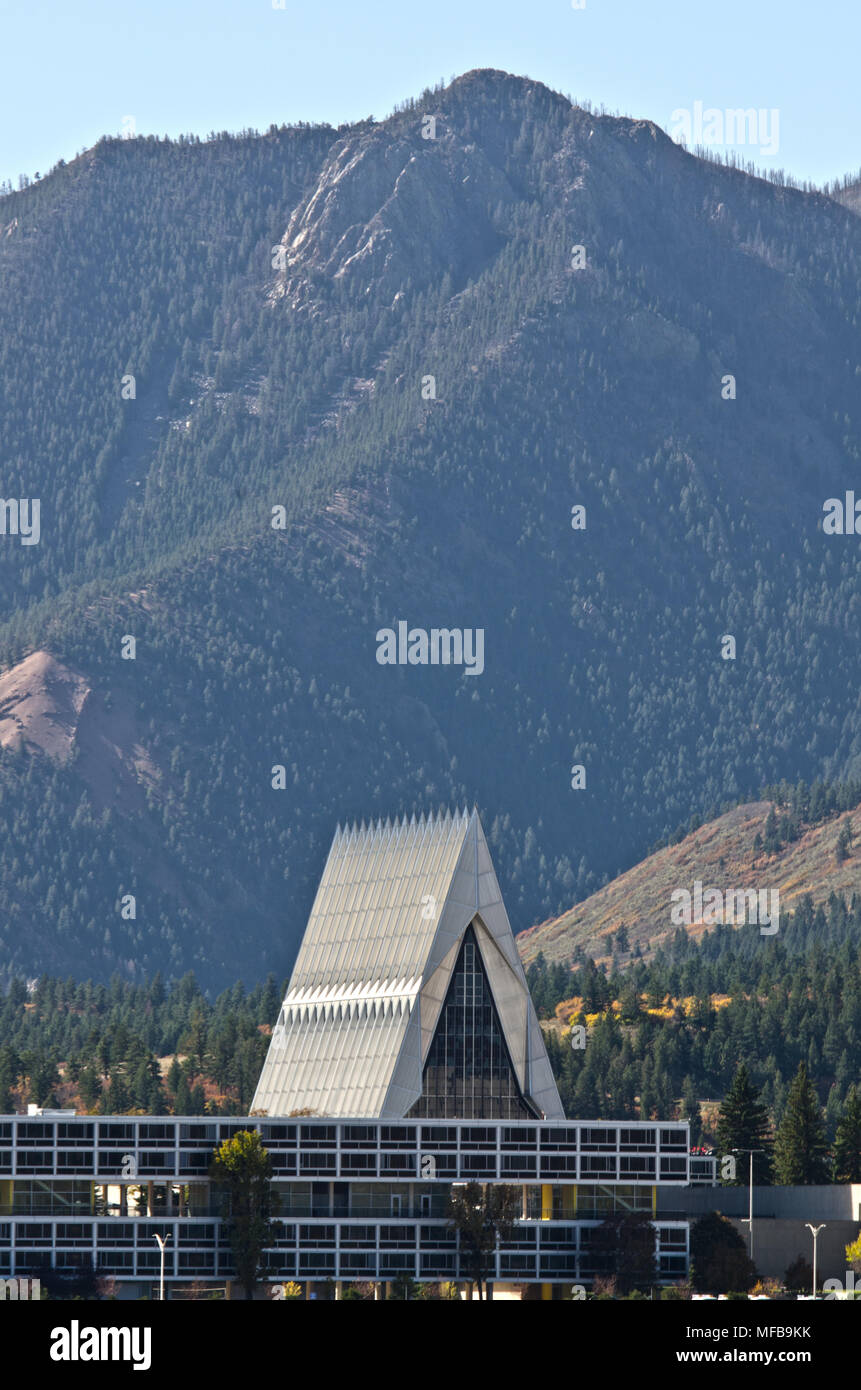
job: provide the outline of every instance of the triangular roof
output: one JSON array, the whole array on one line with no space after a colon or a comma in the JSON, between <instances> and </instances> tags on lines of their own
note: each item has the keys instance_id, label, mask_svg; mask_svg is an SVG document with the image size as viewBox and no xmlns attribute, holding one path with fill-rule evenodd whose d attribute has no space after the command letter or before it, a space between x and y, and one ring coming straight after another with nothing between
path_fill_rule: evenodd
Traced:
<instances>
[{"instance_id":1,"label":"triangular roof","mask_svg":"<svg viewBox=\"0 0 861 1390\"><path fill-rule=\"evenodd\" d=\"M519 1087L534 1109L550 1118L565 1118L477 810L337 829L251 1107L278 1116L306 1108L317 1114L388 1118L403 1117L421 1094L422 1072L464 934L472 923Z\"/></svg>"}]
</instances>

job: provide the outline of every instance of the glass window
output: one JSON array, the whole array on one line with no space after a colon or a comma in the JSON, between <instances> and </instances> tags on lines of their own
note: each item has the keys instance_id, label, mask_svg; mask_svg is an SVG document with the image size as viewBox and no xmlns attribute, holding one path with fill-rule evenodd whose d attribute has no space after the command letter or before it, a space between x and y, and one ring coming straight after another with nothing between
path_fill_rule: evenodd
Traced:
<instances>
[{"instance_id":1,"label":"glass window","mask_svg":"<svg viewBox=\"0 0 861 1390\"><path fill-rule=\"evenodd\" d=\"M530 1119L534 1114L523 1097L517 1082L482 961L474 930L470 925L465 934L424 1068L422 1095L409 1112L410 1117L429 1118Z\"/></svg>"}]
</instances>

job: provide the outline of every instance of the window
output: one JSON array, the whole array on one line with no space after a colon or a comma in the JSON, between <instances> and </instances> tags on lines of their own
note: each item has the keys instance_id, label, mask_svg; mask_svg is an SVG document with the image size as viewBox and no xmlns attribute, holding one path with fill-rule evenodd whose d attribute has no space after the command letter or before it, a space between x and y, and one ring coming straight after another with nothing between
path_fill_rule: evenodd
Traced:
<instances>
[{"instance_id":1,"label":"window","mask_svg":"<svg viewBox=\"0 0 861 1390\"><path fill-rule=\"evenodd\" d=\"M58 1223L56 1230L56 1243L57 1247L66 1246L91 1247L93 1238L91 1225L71 1223Z\"/></svg>"},{"instance_id":2,"label":"window","mask_svg":"<svg viewBox=\"0 0 861 1390\"><path fill-rule=\"evenodd\" d=\"M58 1142L64 1146L77 1145L92 1146L94 1124L73 1123L59 1123L58 1128Z\"/></svg>"},{"instance_id":3,"label":"window","mask_svg":"<svg viewBox=\"0 0 861 1390\"><path fill-rule=\"evenodd\" d=\"M264 1143L267 1147L271 1144L296 1147L296 1125L267 1124L262 1126L262 1136Z\"/></svg>"},{"instance_id":4,"label":"window","mask_svg":"<svg viewBox=\"0 0 861 1390\"><path fill-rule=\"evenodd\" d=\"M178 1257L178 1267L180 1272L194 1272L214 1275L215 1269L215 1256L213 1251L201 1250L180 1250Z\"/></svg>"},{"instance_id":5,"label":"window","mask_svg":"<svg viewBox=\"0 0 861 1390\"><path fill-rule=\"evenodd\" d=\"M629 1156L623 1155L620 1160L620 1177L654 1178L655 1166L655 1161L653 1157L641 1156Z\"/></svg>"},{"instance_id":6,"label":"window","mask_svg":"<svg viewBox=\"0 0 861 1390\"><path fill-rule=\"evenodd\" d=\"M361 1248L375 1245L376 1239L375 1227L367 1225L340 1225L340 1245L342 1250Z\"/></svg>"},{"instance_id":7,"label":"window","mask_svg":"<svg viewBox=\"0 0 861 1390\"><path fill-rule=\"evenodd\" d=\"M173 1125L149 1123L139 1125L139 1143L144 1146L161 1146L165 1144L171 1145L175 1144L175 1130Z\"/></svg>"},{"instance_id":8,"label":"window","mask_svg":"<svg viewBox=\"0 0 861 1390\"><path fill-rule=\"evenodd\" d=\"M343 1173L364 1171L376 1173L377 1164L376 1153L354 1153L348 1152L341 1155L341 1168Z\"/></svg>"},{"instance_id":9,"label":"window","mask_svg":"<svg viewBox=\"0 0 861 1390\"><path fill-rule=\"evenodd\" d=\"M299 1230L299 1243L301 1248L332 1248L335 1243L335 1225L300 1225Z\"/></svg>"},{"instance_id":10,"label":"window","mask_svg":"<svg viewBox=\"0 0 861 1390\"><path fill-rule=\"evenodd\" d=\"M209 1124L184 1124L180 1126L180 1141L188 1141L205 1142L209 1145L214 1144L216 1133L216 1126Z\"/></svg>"},{"instance_id":11,"label":"window","mask_svg":"<svg viewBox=\"0 0 861 1390\"><path fill-rule=\"evenodd\" d=\"M376 1267L376 1252L362 1252L352 1250L342 1252L340 1259L340 1267L342 1275L373 1271Z\"/></svg>"},{"instance_id":12,"label":"window","mask_svg":"<svg viewBox=\"0 0 861 1390\"><path fill-rule=\"evenodd\" d=\"M133 1270L133 1263L134 1257L132 1251L110 1250L101 1250L98 1252L97 1265L100 1273L108 1275L113 1274L131 1274Z\"/></svg>"},{"instance_id":13,"label":"window","mask_svg":"<svg viewBox=\"0 0 861 1390\"><path fill-rule=\"evenodd\" d=\"M515 1149L520 1150L527 1150L535 1146L537 1138L537 1132L534 1127L524 1126L510 1127L506 1126L502 1128L501 1141L501 1146L503 1150Z\"/></svg>"},{"instance_id":14,"label":"window","mask_svg":"<svg viewBox=\"0 0 861 1390\"><path fill-rule=\"evenodd\" d=\"M334 1125L323 1125L303 1124L300 1128L300 1146L305 1149L322 1148L336 1148L336 1129Z\"/></svg>"},{"instance_id":15,"label":"window","mask_svg":"<svg viewBox=\"0 0 861 1390\"><path fill-rule=\"evenodd\" d=\"M632 1128L622 1128L620 1132L620 1149L625 1150L643 1152L654 1151L655 1145L655 1130L651 1128L638 1129Z\"/></svg>"},{"instance_id":16,"label":"window","mask_svg":"<svg viewBox=\"0 0 861 1390\"><path fill-rule=\"evenodd\" d=\"M615 1151L617 1146L617 1130L613 1128L609 1129L601 1128L592 1128L586 1127L581 1132L581 1150Z\"/></svg>"},{"instance_id":17,"label":"window","mask_svg":"<svg viewBox=\"0 0 861 1390\"><path fill-rule=\"evenodd\" d=\"M93 1152L74 1150L70 1152L59 1151L57 1158L57 1173L69 1172L88 1173L93 1170Z\"/></svg>"},{"instance_id":18,"label":"window","mask_svg":"<svg viewBox=\"0 0 861 1390\"><path fill-rule=\"evenodd\" d=\"M307 1174L325 1174L330 1173L334 1175L336 1171L336 1155L332 1153L324 1153L312 1152L310 1153L300 1153L300 1172Z\"/></svg>"},{"instance_id":19,"label":"window","mask_svg":"<svg viewBox=\"0 0 861 1390\"><path fill-rule=\"evenodd\" d=\"M374 1149L376 1145L376 1129L369 1125L345 1125L342 1130L341 1145L342 1150L361 1147Z\"/></svg>"},{"instance_id":20,"label":"window","mask_svg":"<svg viewBox=\"0 0 861 1390\"><path fill-rule=\"evenodd\" d=\"M492 1178L496 1176L496 1154L462 1154L461 1166L464 1177L472 1178L485 1177Z\"/></svg>"},{"instance_id":21,"label":"window","mask_svg":"<svg viewBox=\"0 0 861 1390\"><path fill-rule=\"evenodd\" d=\"M662 1157L660 1161L660 1173L662 1178L678 1177L684 1179L686 1173L687 1161L685 1157Z\"/></svg>"},{"instance_id":22,"label":"window","mask_svg":"<svg viewBox=\"0 0 861 1390\"><path fill-rule=\"evenodd\" d=\"M457 1148L458 1138L457 1130L454 1126L423 1125L421 1129L421 1140L423 1149L427 1149L432 1152L436 1150L451 1150Z\"/></svg>"},{"instance_id":23,"label":"window","mask_svg":"<svg viewBox=\"0 0 861 1390\"><path fill-rule=\"evenodd\" d=\"M685 1251L687 1247L687 1232L685 1228L673 1227L659 1227L659 1244L662 1251Z\"/></svg>"},{"instance_id":24,"label":"window","mask_svg":"<svg viewBox=\"0 0 861 1390\"><path fill-rule=\"evenodd\" d=\"M381 1175L394 1173L415 1176L417 1162L415 1153L382 1153L380 1159L380 1167Z\"/></svg>"},{"instance_id":25,"label":"window","mask_svg":"<svg viewBox=\"0 0 861 1390\"><path fill-rule=\"evenodd\" d=\"M53 1159L51 1151L43 1151L23 1152L19 1151L17 1160L18 1172L52 1173L53 1169Z\"/></svg>"},{"instance_id":26,"label":"window","mask_svg":"<svg viewBox=\"0 0 861 1390\"><path fill-rule=\"evenodd\" d=\"M501 1254L500 1259L500 1269L503 1276L509 1275L513 1276L519 1274L534 1275L535 1269L535 1254L519 1253L517 1254Z\"/></svg>"},{"instance_id":27,"label":"window","mask_svg":"<svg viewBox=\"0 0 861 1390\"><path fill-rule=\"evenodd\" d=\"M309 1278L333 1276L335 1271L335 1253L324 1253L320 1250L309 1253L302 1253L299 1257L299 1275Z\"/></svg>"},{"instance_id":28,"label":"window","mask_svg":"<svg viewBox=\"0 0 861 1390\"><path fill-rule=\"evenodd\" d=\"M471 925L465 934L424 1068L422 1094L409 1113L409 1117L436 1118L470 1117L493 1119L531 1118L533 1113L520 1092L482 961L474 930Z\"/></svg>"},{"instance_id":29,"label":"window","mask_svg":"<svg viewBox=\"0 0 861 1390\"><path fill-rule=\"evenodd\" d=\"M383 1125L380 1130L380 1146L384 1149L414 1150L416 1137L413 1129L407 1127Z\"/></svg>"},{"instance_id":30,"label":"window","mask_svg":"<svg viewBox=\"0 0 861 1390\"><path fill-rule=\"evenodd\" d=\"M536 1159L534 1155L502 1154L502 1178L534 1179L536 1175Z\"/></svg>"},{"instance_id":31,"label":"window","mask_svg":"<svg viewBox=\"0 0 861 1390\"><path fill-rule=\"evenodd\" d=\"M616 1161L615 1157L587 1154L582 1157L581 1170L581 1176L585 1178L592 1176L606 1175L610 1174L615 1175L616 1169Z\"/></svg>"},{"instance_id":32,"label":"window","mask_svg":"<svg viewBox=\"0 0 861 1390\"><path fill-rule=\"evenodd\" d=\"M543 1154L541 1160L541 1177L566 1176L576 1175L577 1167L577 1158L575 1154ZM595 1171L599 1172L610 1171L615 1172L615 1158L610 1158L587 1156L583 1159L583 1174ZM598 1168L589 1165L602 1165Z\"/></svg>"},{"instance_id":33,"label":"window","mask_svg":"<svg viewBox=\"0 0 861 1390\"><path fill-rule=\"evenodd\" d=\"M405 1272L413 1272L415 1264L415 1257L413 1253L403 1252L388 1252L380 1254L380 1271Z\"/></svg>"},{"instance_id":34,"label":"window","mask_svg":"<svg viewBox=\"0 0 861 1390\"><path fill-rule=\"evenodd\" d=\"M54 1142L54 1136L55 1132L53 1124L39 1123L19 1124L17 1140L19 1149L25 1146L47 1144L51 1146Z\"/></svg>"},{"instance_id":35,"label":"window","mask_svg":"<svg viewBox=\"0 0 861 1390\"><path fill-rule=\"evenodd\" d=\"M660 1146L662 1150L674 1149L679 1150L686 1151L687 1147L687 1137L685 1131L681 1129L661 1129L659 1133L660 1139Z\"/></svg>"}]
</instances>

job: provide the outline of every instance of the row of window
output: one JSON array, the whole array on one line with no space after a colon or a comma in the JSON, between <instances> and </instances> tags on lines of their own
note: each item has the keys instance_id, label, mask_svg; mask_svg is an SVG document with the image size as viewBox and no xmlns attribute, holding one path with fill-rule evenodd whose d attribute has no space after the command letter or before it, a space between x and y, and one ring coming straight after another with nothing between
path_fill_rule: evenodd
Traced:
<instances>
[{"instance_id":1,"label":"row of window","mask_svg":"<svg viewBox=\"0 0 861 1390\"><path fill-rule=\"evenodd\" d=\"M625 1180L686 1182L688 1160L682 1156L572 1154L547 1154L540 1156L502 1154L498 1165L496 1154L428 1155L402 1154L340 1154L331 1153L301 1154L297 1156L282 1154L272 1154L273 1177L366 1177L493 1178L516 1181L563 1179L589 1181ZM119 1157L101 1157L96 1164L85 1155L57 1155L41 1152L18 1155L17 1172L18 1176L90 1176L103 1179L162 1178L176 1175L188 1179L208 1177L208 1159L199 1163L181 1162L178 1171L172 1154L152 1153L135 1158L133 1169ZM12 1173L11 1164L5 1167L0 1154L0 1173Z\"/></svg>"},{"instance_id":2,"label":"row of window","mask_svg":"<svg viewBox=\"0 0 861 1390\"><path fill-rule=\"evenodd\" d=\"M277 1124L255 1121L223 1123L88 1121L27 1121L0 1121L0 1149L12 1144L14 1128L18 1148L76 1147L193 1148L200 1145L209 1150L222 1140L251 1125L259 1128L267 1148L355 1148L416 1151L417 1146L435 1151L494 1149L509 1151L561 1150L643 1152L686 1152L688 1139L685 1127L581 1126L573 1122L562 1125L407 1125L340 1123Z\"/></svg>"}]
</instances>

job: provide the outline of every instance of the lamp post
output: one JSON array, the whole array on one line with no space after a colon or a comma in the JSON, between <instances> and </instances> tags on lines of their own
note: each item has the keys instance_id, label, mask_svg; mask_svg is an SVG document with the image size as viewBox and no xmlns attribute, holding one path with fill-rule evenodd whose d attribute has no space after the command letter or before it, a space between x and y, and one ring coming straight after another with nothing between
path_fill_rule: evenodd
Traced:
<instances>
[{"instance_id":1,"label":"lamp post","mask_svg":"<svg viewBox=\"0 0 861 1390\"><path fill-rule=\"evenodd\" d=\"M817 1240L818 1234L824 1227L826 1223L822 1223L818 1226L815 1226L810 1223L806 1223L807 1227L811 1232L813 1237L813 1285L812 1294L814 1299L816 1298L817 1286Z\"/></svg>"},{"instance_id":2,"label":"lamp post","mask_svg":"<svg viewBox=\"0 0 861 1390\"><path fill-rule=\"evenodd\" d=\"M154 1237L159 1246L160 1252L160 1290L159 1301L164 1301L164 1276L165 1248L170 1239L170 1234L163 1238L156 1233Z\"/></svg>"},{"instance_id":3,"label":"lamp post","mask_svg":"<svg viewBox=\"0 0 861 1390\"><path fill-rule=\"evenodd\" d=\"M754 1154L764 1153L765 1149L733 1149L732 1153L748 1153L750 1157L749 1170L749 1215L747 1219L742 1218L742 1224L749 1224L749 1257L753 1263L753 1164Z\"/></svg>"}]
</instances>

